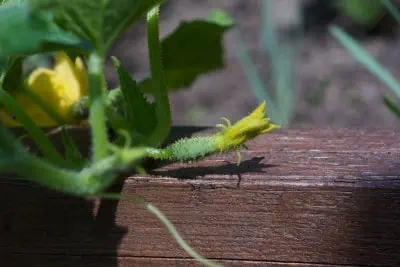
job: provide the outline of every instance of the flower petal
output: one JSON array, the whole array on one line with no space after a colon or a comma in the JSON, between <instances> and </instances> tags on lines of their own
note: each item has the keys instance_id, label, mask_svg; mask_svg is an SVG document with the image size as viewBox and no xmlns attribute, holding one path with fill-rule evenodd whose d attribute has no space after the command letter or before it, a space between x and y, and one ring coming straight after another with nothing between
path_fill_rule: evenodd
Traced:
<instances>
[{"instance_id":1,"label":"flower petal","mask_svg":"<svg viewBox=\"0 0 400 267\"><path fill-rule=\"evenodd\" d=\"M57 87L61 86L57 82L57 76L54 71L42 68L39 68L32 72L28 79L28 87L35 93L47 102L51 106L56 110L59 110L59 105L61 104L63 95Z\"/></svg>"},{"instance_id":2,"label":"flower petal","mask_svg":"<svg viewBox=\"0 0 400 267\"><path fill-rule=\"evenodd\" d=\"M74 65L68 55L64 52L58 52L56 55L56 60L54 70L56 74L56 78L58 83L63 85L61 89L62 89L63 98L64 97L68 103L72 104L81 98L82 95L81 88L82 90L81 83L85 78L83 74L83 62L79 63L78 59L78 68Z\"/></svg>"},{"instance_id":3,"label":"flower petal","mask_svg":"<svg viewBox=\"0 0 400 267\"><path fill-rule=\"evenodd\" d=\"M226 151L233 150L244 144L247 141L256 137L257 136L268 132L279 127L279 126L269 123L269 119L265 117L266 102L265 101L257 107L252 113L230 126L225 127L219 132L215 136L215 143L220 151Z\"/></svg>"},{"instance_id":4,"label":"flower petal","mask_svg":"<svg viewBox=\"0 0 400 267\"><path fill-rule=\"evenodd\" d=\"M60 119L68 123L78 123L71 117L71 107L83 96L87 95L88 87L88 78L83 61L79 58L76 59L74 64L65 52L58 52L56 55L54 70L42 68L38 68L31 73L27 82L29 89L44 102L46 108L42 108L41 105L22 91L16 95L16 100L19 104L34 121L38 126L45 127L56 126L57 124L47 113L48 109L60 116ZM11 127L20 126L20 124L16 121L3 110L0 109L0 121Z\"/></svg>"},{"instance_id":5,"label":"flower petal","mask_svg":"<svg viewBox=\"0 0 400 267\"><path fill-rule=\"evenodd\" d=\"M75 67L76 73L78 77L81 88L80 91L81 96L85 96L88 95L88 78L86 69L84 64L81 58L79 58L79 57L75 59Z\"/></svg>"}]
</instances>

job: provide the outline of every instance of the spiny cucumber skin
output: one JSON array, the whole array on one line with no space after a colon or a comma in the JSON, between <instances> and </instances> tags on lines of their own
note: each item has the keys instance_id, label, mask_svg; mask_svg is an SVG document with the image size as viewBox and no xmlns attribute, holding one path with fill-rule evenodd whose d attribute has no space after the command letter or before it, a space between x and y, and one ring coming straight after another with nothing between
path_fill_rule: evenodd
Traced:
<instances>
[{"instance_id":1,"label":"spiny cucumber skin","mask_svg":"<svg viewBox=\"0 0 400 267\"><path fill-rule=\"evenodd\" d=\"M213 137L193 137L191 138L185 138L178 141L170 145L164 149L152 149L150 148L146 150L150 157L158 159L170 160L177 161L188 161L203 158L208 155L217 151Z\"/></svg>"},{"instance_id":2,"label":"spiny cucumber skin","mask_svg":"<svg viewBox=\"0 0 400 267\"><path fill-rule=\"evenodd\" d=\"M170 154L170 160L185 161L194 160L202 158L209 154L216 152L216 147L214 143L214 139L211 137L194 137L190 138L185 138L178 141L171 145L166 148Z\"/></svg>"}]
</instances>

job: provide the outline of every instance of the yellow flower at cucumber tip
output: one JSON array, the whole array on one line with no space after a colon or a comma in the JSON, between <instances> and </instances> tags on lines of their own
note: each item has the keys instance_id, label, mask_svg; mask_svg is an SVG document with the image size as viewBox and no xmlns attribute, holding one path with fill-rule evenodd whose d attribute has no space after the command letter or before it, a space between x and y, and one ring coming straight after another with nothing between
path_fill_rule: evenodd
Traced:
<instances>
[{"instance_id":1,"label":"yellow flower at cucumber tip","mask_svg":"<svg viewBox=\"0 0 400 267\"><path fill-rule=\"evenodd\" d=\"M221 152L225 151L234 150L242 146L244 146L245 142L258 136L276 129L280 126L270 123L269 118L265 117L266 102L264 101L250 114L232 125L230 121L226 118L222 118L228 125L220 124L216 125L222 130L215 135L215 143L218 148ZM239 152L237 152L238 166L241 160L241 156Z\"/></svg>"},{"instance_id":2,"label":"yellow flower at cucumber tip","mask_svg":"<svg viewBox=\"0 0 400 267\"><path fill-rule=\"evenodd\" d=\"M83 62L81 58L76 58L74 64L65 52L58 52L55 57L55 64L53 69L39 68L33 71L28 78L27 82L28 88L24 90L30 90L35 94L43 99L50 108L62 119L64 124L79 124L80 122L74 120L71 109L80 98L88 94L88 79L86 70ZM60 125L50 117L51 116L29 97L24 91L20 91L14 96L16 101L25 111L30 118L40 127L52 127ZM21 124L13 119L3 110L0 113L0 119L7 127L17 127Z\"/></svg>"}]
</instances>

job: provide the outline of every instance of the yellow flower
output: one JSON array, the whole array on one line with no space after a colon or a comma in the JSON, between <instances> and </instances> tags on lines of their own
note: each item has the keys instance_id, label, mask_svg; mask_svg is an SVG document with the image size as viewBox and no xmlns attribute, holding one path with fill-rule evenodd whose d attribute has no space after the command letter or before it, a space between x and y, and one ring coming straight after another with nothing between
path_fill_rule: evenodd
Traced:
<instances>
[{"instance_id":1,"label":"yellow flower","mask_svg":"<svg viewBox=\"0 0 400 267\"><path fill-rule=\"evenodd\" d=\"M227 122L228 126L220 124L216 126L223 129L214 136L215 144L220 151L226 151L233 150L244 144L247 141L254 138L259 135L266 133L280 127L277 125L269 123L269 118L265 118L265 113L266 103L265 101L258 107L249 115L232 125L228 119L222 118Z\"/></svg>"},{"instance_id":2,"label":"yellow flower","mask_svg":"<svg viewBox=\"0 0 400 267\"><path fill-rule=\"evenodd\" d=\"M71 109L80 98L88 94L88 79L84 64L80 58L76 58L74 64L65 52L57 52L55 59L55 64L54 69L39 68L33 71L30 75L27 82L28 86L25 90L29 90L44 100L47 107L53 110L61 119L63 124L79 124L73 118ZM61 124L53 120L51 117L41 106L34 102L27 92L21 91L14 96L19 105L23 108L29 117L40 127L52 127ZM21 124L13 119L3 110L0 113L0 119L6 126L13 127L17 127Z\"/></svg>"}]
</instances>

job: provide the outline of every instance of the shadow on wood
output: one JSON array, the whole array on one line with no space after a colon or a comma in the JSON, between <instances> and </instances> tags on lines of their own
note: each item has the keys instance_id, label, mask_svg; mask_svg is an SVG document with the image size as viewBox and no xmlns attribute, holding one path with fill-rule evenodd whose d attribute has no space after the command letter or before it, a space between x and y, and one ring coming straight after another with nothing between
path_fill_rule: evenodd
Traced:
<instances>
[{"instance_id":1,"label":"shadow on wood","mask_svg":"<svg viewBox=\"0 0 400 267\"><path fill-rule=\"evenodd\" d=\"M149 175L136 175L119 182L114 189L126 195L139 194L161 209L175 225L188 243L204 255L228 266L324 266L329 265L352 266L398 266L400 259L400 133L389 131L328 130L290 130L266 135L251 142L248 150L242 151L243 163L237 168L235 153L218 155L191 164L177 163L154 168ZM172 239L157 219L142 208L129 201L105 201L101 203L71 198L36 187L31 184L3 178L0 182L0 263L11 266L198 266ZM242 179L238 184L238 173Z\"/></svg>"},{"instance_id":2,"label":"shadow on wood","mask_svg":"<svg viewBox=\"0 0 400 267\"><path fill-rule=\"evenodd\" d=\"M27 183L21 183L12 185L9 181L8 186L0 185L0 254L2 258L1 262L8 263L4 266L41 266L48 258L55 257L59 260L47 266L63 266L62 257L66 255L80 257L94 253L106 255L110 257L106 266L117 266L116 252L122 238L127 232L126 227L115 225L115 204L103 201L96 210L95 202L63 196L40 188L36 188ZM34 262L30 259L33 255L42 256L40 261ZM73 266L89 266L84 262L76 261ZM103 245L101 250L97 249L99 243Z\"/></svg>"}]
</instances>

